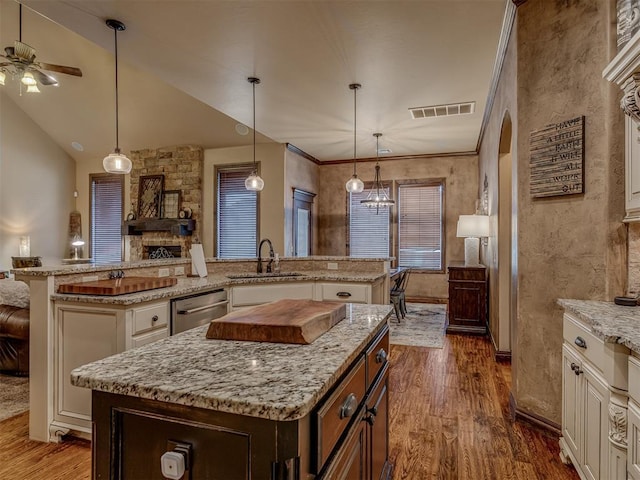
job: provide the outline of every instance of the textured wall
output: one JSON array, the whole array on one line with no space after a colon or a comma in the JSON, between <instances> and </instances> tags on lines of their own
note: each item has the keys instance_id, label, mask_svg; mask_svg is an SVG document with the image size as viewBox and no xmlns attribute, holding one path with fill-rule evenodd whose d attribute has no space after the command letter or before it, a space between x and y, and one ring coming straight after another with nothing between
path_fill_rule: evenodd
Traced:
<instances>
[{"instance_id":1,"label":"textured wall","mask_svg":"<svg viewBox=\"0 0 640 480\"><path fill-rule=\"evenodd\" d=\"M561 422L561 369L562 311L556 304L556 298L609 300L625 291L626 283L626 229L621 222L624 213L623 118L617 104L622 92L602 79L602 71L615 53L615 3L608 0L556 0L552 1L528 1L518 9L517 96L518 243L519 253L517 336L515 348L517 375L512 388L519 408L557 423ZM529 191L529 133L543 126L580 115L585 115L585 194L537 199L531 197Z\"/></svg>"},{"instance_id":2,"label":"textured wall","mask_svg":"<svg viewBox=\"0 0 640 480\"><path fill-rule=\"evenodd\" d=\"M456 224L460 214L472 214L475 210L475 202L478 197L477 156L469 156L417 157L409 159L380 161L382 181L409 179L428 179L445 178L445 266L450 260L464 260L464 240L456 237ZM319 217L319 255L347 255L346 221L347 193L343 184L351 177L353 167L351 163L320 166ZM411 297L434 298L443 299L448 297L447 273L412 273L406 294ZM375 162L359 162L357 168L359 177L364 181L373 181Z\"/></svg>"}]
</instances>

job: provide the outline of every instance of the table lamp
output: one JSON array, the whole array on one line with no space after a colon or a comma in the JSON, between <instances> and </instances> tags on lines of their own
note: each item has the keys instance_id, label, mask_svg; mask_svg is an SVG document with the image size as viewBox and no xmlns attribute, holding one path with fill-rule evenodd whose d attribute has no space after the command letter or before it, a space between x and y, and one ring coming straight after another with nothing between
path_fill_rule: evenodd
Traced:
<instances>
[{"instance_id":1,"label":"table lamp","mask_svg":"<svg viewBox=\"0 0 640 480\"><path fill-rule=\"evenodd\" d=\"M80 236L76 234L73 238L71 244L74 248L74 254L73 258L74 260L78 260L79 259L78 254L78 247L82 247L85 243Z\"/></svg>"},{"instance_id":2,"label":"table lamp","mask_svg":"<svg viewBox=\"0 0 640 480\"><path fill-rule=\"evenodd\" d=\"M457 237L465 237L465 266L475 266L480 265L479 260L479 237L489 237L489 217L486 215L460 215L457 225Z\"/></svg>"}]
</instances>

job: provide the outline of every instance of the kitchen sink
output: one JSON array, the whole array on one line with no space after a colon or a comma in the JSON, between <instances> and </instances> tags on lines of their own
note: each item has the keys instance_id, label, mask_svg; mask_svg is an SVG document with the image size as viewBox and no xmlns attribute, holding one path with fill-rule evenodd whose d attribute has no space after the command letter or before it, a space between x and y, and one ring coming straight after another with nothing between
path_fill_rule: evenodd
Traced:
<instances>
[{"instance_id":1,"label":"kitchen sink","mask_svg":"<svg viewBox=\"0 0 640 480\"><path fill-rule=\"evenodd\" d=\"M227 278L234 279L264 278L294 277L298 277L305 276L305 274L296 272L277 272L273 273L248 273L230 274L226 274Z\"/></svg>"}]
</instances>

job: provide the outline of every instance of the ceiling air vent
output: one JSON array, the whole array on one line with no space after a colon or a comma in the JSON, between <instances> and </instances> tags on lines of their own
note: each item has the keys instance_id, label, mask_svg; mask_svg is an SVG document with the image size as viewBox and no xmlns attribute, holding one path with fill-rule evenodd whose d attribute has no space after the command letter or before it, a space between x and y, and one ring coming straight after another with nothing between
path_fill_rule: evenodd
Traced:
<instances>
[{"instance_id":1,"label":"ceiling air vent","mask_svg":"<svg viewBox=\"0 0 640 480\"><path fill-rule=\"evenodd\" d=\"M475 102L464 102L466 103L461 103L442 105L408 108L411 114L413 119L439 117L470 114L475 113Z\"/></svg>"}]
</instances>

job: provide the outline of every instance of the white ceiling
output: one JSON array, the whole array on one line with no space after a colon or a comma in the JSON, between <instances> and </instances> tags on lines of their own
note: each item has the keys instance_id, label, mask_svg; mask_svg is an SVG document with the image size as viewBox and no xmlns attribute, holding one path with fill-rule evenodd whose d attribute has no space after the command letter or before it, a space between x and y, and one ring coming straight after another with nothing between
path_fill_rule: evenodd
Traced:
<instances>
[{"instance_id":1,"label":"white ceiling","mask_svg":"<svg viewBox=\"0 0 640 480\"><path fill-rule=\"evenodd\" d=\"M375 132L381 132L380 147L392 149L392 156L475 151L495 61L506 0L455 0L265 1L204 1L24 0L22 41L37 49L37 60L82 68L83 78L54 73L61 86L40 87L41 93L19 96L17 80L0 88L76 160L102 158L115 147L114 32L103 23L108 17L122 21L128 29L118 34L120 113L120 147L124 151L180 144L199 144L209 148L251 144L251 135L241 136L234 129L238 122L252 126L251 86L246 77L257 76L263 81L256 88L256 125L260 141L288 142L320 160L348 159L353 157L353 92L347 86L355 81L363 85L357 93L357 157L375 157ZM471 115L412 120L407 108L475 100L477 110ZM11 0L0 0L0 46L10 46L18 37L18 4ZM85 146L82 153L70 147L74 140Z\"/></svg>"}]
</instances>

